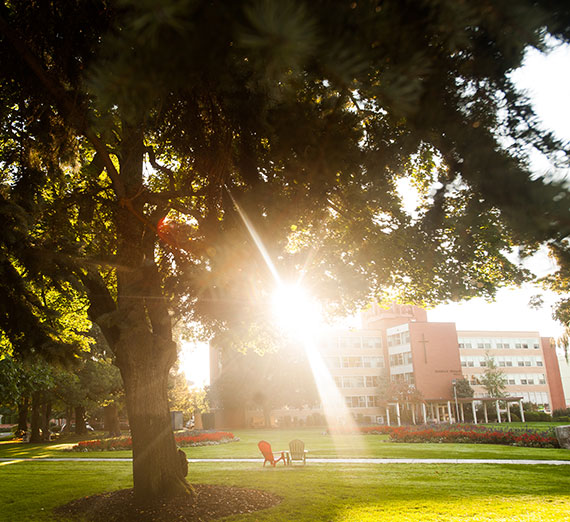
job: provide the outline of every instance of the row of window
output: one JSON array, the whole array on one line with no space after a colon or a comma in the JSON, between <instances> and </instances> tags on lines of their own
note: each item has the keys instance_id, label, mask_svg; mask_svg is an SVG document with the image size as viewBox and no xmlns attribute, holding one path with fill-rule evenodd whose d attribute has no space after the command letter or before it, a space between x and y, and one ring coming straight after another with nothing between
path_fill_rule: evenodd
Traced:
<instances>
[{"instance_id":1,"label":"row of window","mask_svg":"<svg viewBox=\"0 0 570 522\"><path fill-rule=\"evenodd\" d=\"M484 349L486 350L491 349L539 349L541 344L535 339L479 339L459 338L459 349Z\"/></svg>"},{"instance_id":2,"label":"row of window","mask_svg":"<svg viewBox=\"0 0 570 522\"><path fill-rule=\"evenodd\" d=\"M401 353L390 355L390 367L412 364L412 354L410 351Z\"/></svg>"},{"instance_id":3,"label":"row of window","mask_svg":"<svg viewBox=\"0 0 570 522\"><path fill-rule=\"evenodd\" d=\"M378 387L380 383L379 380L379 376L335 376L334 379L336 385L340 388L349 388Z\"/></svg>"},{"instance_id":4,"label":"row of window","mask_svg":"<svg viewBox=\"0 0 570 522\"><path fill-rule=\"evenodd\" d=\"M408 330L403 332L390 335L387 336L388 347L394 346L398 346L408 344L410 343L410 335Z\"/></svg>"},{"instance_id":5,"label":"row of window","mask_svg":"<svg viewBox=\"0 0 570 522\"><path fill-rule=\"evenodd\" d=\"M499 356L493 358L497 367L543 367L543 362L541 357L528 357L524 356L516 357L503 357ZM487 359L482 357L472 356L461 356L461 365L464 367L487 367Z\"/></svg>"},{"instance_id":6,"label":"row of window","mask_svg":"<svg viewBox=\"0 0 570 522\"><path fill-rule=\"evenodd\" d=\"M507 375L505 379L507 385L542 385L546 384L546 378L544 374L516 374L514 375ZM474 376L468 376L467 379L471 385L482 385L481 378L482 376Z\"/></svg>"},{"instance_id":7,"label":"row of window","mask_svg":"<svg viewBox=\"0 0 570 522\"><path fill-rule=\"evenodd\" d=\"M346 404L348 408L364 408L379 407L379 400L378 396L346 396L345 398Z\"/></svg>"},{"instance_id":8,"label":"row of window","mask_svg":"<svg viewBox=\"0 0 570 522\"><path fill-rule=\"evenodd\" d=\"M390 376L391 381L411 384L415 384L415 378L413 373L404 373L400 374L394 374Z\"/></svg>"},{"instance_id":9,"label":"row of window","mask_svg":"<svg viewBox=\"0 0 570 522\"><path fill-rule=\"evenodd\" d=\"M381 337L349 336L351 337L338 337L326 339L320 344L328 349L338 349L342 350L353 349L382 349L382 341Z\"/></svg>"},{"instance_id":10,"label":"row of window","mask_svg":"<svg viewBox=\"0 0 570 522\"><path fill-rule=\"evenodd\" d=\"M326 357L325 360L326 365L330 368L384 368L384 358L380 356L345 356L343 357Z\"/></svg>"}]
</instances>

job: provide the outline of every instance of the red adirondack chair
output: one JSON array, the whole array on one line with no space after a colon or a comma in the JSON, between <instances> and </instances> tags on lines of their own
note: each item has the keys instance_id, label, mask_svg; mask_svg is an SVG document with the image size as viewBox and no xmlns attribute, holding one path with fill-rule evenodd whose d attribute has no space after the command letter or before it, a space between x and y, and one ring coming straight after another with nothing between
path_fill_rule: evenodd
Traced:
<instances>
[{"instance_id":1,"label":"red adirondack chair","mask_svg":"<svg viewBox=\"0 0 570 522\"><path fill-rule=\"evenodd\" d=\"M263 465L265 466L266 462L269 462L275 468L276 463L282 460L284 463L284 465L287 465L287 459L284 451L280 452L273 453L270 443L262 440L258 444L258 446L265 459ZM276 460L275 456L280 456Z\"/></svg>"}]
</instances>

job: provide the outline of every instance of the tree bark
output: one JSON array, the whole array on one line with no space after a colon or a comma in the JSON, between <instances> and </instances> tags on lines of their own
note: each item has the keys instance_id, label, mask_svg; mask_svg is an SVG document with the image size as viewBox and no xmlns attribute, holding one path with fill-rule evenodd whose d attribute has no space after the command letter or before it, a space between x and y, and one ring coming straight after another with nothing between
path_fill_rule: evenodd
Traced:
<instances>
[{"instance_id":1,"label":"tree bark","mask_svg":"<svg viewBox=\"0 0 570 522\"><path fill-rule=\"evenodd\" d=\"M40 426L42 438L45 441L49 441L50 439L49 421L50 421L52 406L50 401L46 401L43 405L41 409L41 413Z\"/></svg>"},{"instance_id":2,"label":"tree bark","mask_svg":"<svg viewBox=\"0 0 570 522\"><path fill-rule=\"evenodd\" d=\"M175 443L168 404L167 383L171 354L176 347L171 340L172 346L165 346L156 339L147 338L147 341L154 345L152 350L141 350L141 343L137 341L138 357L120 366L125 386L126 400L133 445L133 477L135 497L139 503L151 502L157 499L193 494L193 490L184 478L186 473ZM135 347L131 346L129 351L134 353Z\"/></svg>"},{"instance_id":3,"label":"tree bark","mask_svg":"<svg viewBox=\"0 0 570 522\"><path fill-rule=\"evenodd\" d=\"M108 433L109 437L117 437L121 435L120 424L118 413L118 408L116 403L111 403L104 407L104 428Z\"/></svg>"},{"instance_id":4,"label":"tree bark","mask_svg":"<svg viewBox=\"0 0 570 522\"><path fill-rule=\"evenodd\" d=\"M85 413L85 408L82 406L75 406L75 433L78 435L83 435L87 433Z\"/></svg>"},{"instance_id":5,"label":"tree bark","mask_svg":"<svg viewBox=\"0 0 570 522\"><path fill-rule=\"evenodd\" d=\"M41 392L35 390L32 394L31 415L31 428L30 443L37 443L42 442L42 439L40 431L41 419L41 413L40 409L41 403Z\"/></svg>"},{"instance_id":6,"label":"tree bark","mask_svg":"<svg viewBox=\"0 0 570 522\"><path fill-rule=\"evenodd\" d=\"M25 434L28 429L28 424L27 422L29 406L29 396L24 396L18 405L18 432Z\"/></svg>"}]
</instances>

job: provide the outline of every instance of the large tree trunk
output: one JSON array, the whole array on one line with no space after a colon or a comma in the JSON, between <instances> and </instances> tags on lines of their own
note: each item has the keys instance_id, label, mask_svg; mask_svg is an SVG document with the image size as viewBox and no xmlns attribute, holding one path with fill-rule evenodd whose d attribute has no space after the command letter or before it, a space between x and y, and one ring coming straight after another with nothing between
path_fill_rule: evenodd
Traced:
<instances>
[{"instance_id":1,"label":"large tree trunk","mask_svg":"<svg viewBox=\"0 0 570 522\"><path fill-rule=\"evenodd\" d=\"M170 365L168 353L174 348L162 346L159 340L149 338L148 342L156 346L151 350L141 350L141 343L130 347L129 351L137 353L137 357L129 364L120 366L124 381L128 413L133 445L133 479L136 499L140 502L149 502L158 499L191 494L192 489L185 479L187 469L182 462L176 446L171 423L167 393L167 382Z\"/></svg>"},{"instance_id":2,"label":"large tree trunk","mask_svg":"<svg viewBox=\"0 0 570 522\"><path fill-rule=\"evenodd\" d=\"M50 401L46 401L43 405L41 409L40 430L41 428L42 439L45 441L49 441L50 439L49 420L50 421L52 406Z\"/></svg>"},{"instance_id":3,"label":"large tree trunk","mask_svg":"<svg viewBox=\"0 0 570 522\"><path fill-rule=\"evenodd\" d=\"M141 128L123 121L120 157L120 176L123 186L120 191L115 187L117 194L122 200L115 214L117 230L117 253L121 269L117 271L117 307L114 316L115 333L107 329L113 338L107 340L114 351L123 379L133 446L133 477L135 497L139 503L152 502L165 498L192 494L192 489L184 478L187 471L187 462L178 452L173 435L167 397L167 380L169 371L176 359L176 345L172 339L171 320L158 269L155 262L156 222L150 222L145 216L144 202L139 196L142 191L142 165L145 152Z\"/></svg>"},{"instance_id":4,"label":"large tree trunk","mask_svg":"<svg viewBox=\"0 0 570 522\"><path fill-rule=\"evenodd\" d=\"M118 413L118 408L116 403L111 403L104 407L104 428L108 433L109 437L117 437L121 435L120 424Z\"/></svg>"},{"instance_id":5,"label":"large tree trunk","mask_svg":"<svg viewBox=\"0 0 570 522\"><path fill-rule=\"evenodd\" d=\"M18 405L18 430L17 428L18 433L26 434L28 427L27 421L29 406L29 396L24 396Z\"/></svg>"},{"instance_id":6,"label":"large tree trunk","mask_svg":"<svg viewBox=\"0 0 570 522\"><path fill-rule=\"evenodd\" d=\"M85 411L85 407L81 406L75 406L75 433L78 435L83 435L87 433L86 422Z\"/></svg>"},{"instance_id":7,"label":"large tree trunk","mask_svg":"<svg viewBox=\"0 0 570 522\"><path fill-rule=\"evenodd\" d=\"M31 417L31 428L30 443L37 443L42 442L41 431L40 433L41 423L41 392L35 390L32 394Z\"/></svg>"}]
</instances>

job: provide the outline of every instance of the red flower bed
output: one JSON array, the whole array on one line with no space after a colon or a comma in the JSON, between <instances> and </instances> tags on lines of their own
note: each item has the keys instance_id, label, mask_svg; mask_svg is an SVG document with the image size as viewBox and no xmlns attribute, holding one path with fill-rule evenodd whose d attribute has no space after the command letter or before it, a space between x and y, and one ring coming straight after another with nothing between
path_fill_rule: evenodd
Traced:
<instances>
[{"instance_id":1,"label":"red flower bed","mask_svg":"<svg viewBox=\"0 0 570 522\"><path fill-rule=\"evenodd\" d=\"M225 443L239 440L230 432L205 432L201 433L175 436L176 444L181 447L190 446L200 446L204 445ZM128 450L132 448L132 441L131 437L116 437L118 438L99 439L80 442L71 448L74 451L103 451Z\"/></svg>"},{"instance_id":2,"label":"red flower bed","mask_svg":"<svg viewBox=\"0 0 570 522\"><path fill-rule=\"evenodd\" d=\"M393 428L390 437L393 442L441 442L464 443L499 444L529 447L556 448L560 447L556 437L547 432L541 432L534 430L498 430L490 428L464 425L447 426L424 428L401 427Z\"/></svg>"}]
</instances>

